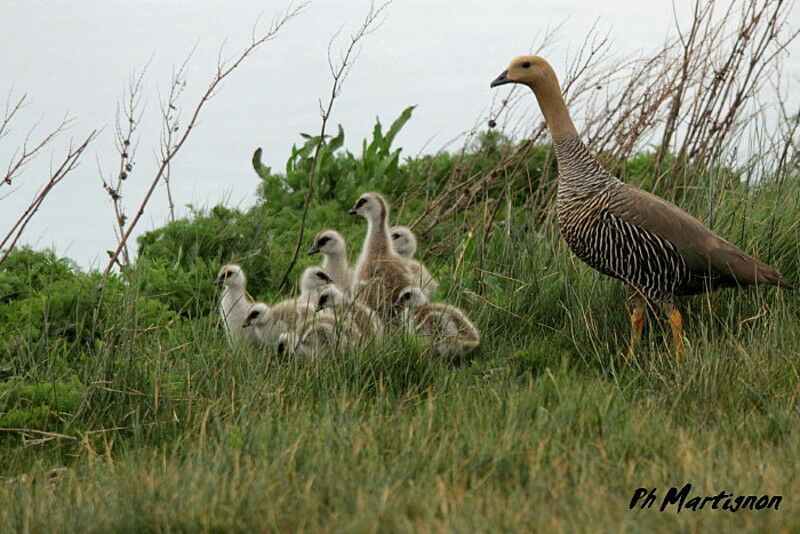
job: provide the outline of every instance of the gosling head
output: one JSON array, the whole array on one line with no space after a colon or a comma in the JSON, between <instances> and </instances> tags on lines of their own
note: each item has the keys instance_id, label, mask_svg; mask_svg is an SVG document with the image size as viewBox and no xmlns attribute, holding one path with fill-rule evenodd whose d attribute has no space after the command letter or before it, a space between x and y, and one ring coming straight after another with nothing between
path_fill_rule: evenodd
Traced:
<instances>
[{"instance_id":1,"label":"gosling head","mask_svg":"<svg viewBox=\"0 0 800 534\"><path fill-rule=\"evenodd\" d=\"M269 309L265 303L261 302L256 302L250 308L242 326L244 328L256 325L260 325L266 322Z\"/></svg>"},{"instance_id":2,"label":"gosling head","mask_svg":"<svg viewBox=\"0 0 800 534\"><path fill-rule=\"evenodd\" d=\"M300 288L301 294L307 294L319 290L329 284L333 284L333 281L327 273L320 267L316 266L305 268L300 280Z\"/></svg>"},{"instance_id":3,"label":"gosling head","mask_svg":"<svg viewBox=\"0 0 800 534\"><path fill-rule=\"evenodd\" d=\"M215 281L215 284L222 285L227 288L244 288L246 284L246 278L242 269L238 264L227 264L221 268Z\"/></svg>"},{"instance_id":4,"label":"gosling head","mask_svg":"<svg viewBox=\"0 0 800 534\"><path fill-rule=\"evenodd\" d=\"M319 232L315 237L312 245L308 252L309 255L320 253L330 256L339 255L346 255L346 247L344 239L337 231L329 229Z\"/></svg>"},{"instance_id":5,"label":"gosling head","mask_svg":"<svg viewBox=\"0 0 800 534\"><path fill-rule=\"evenodd\" d=\"M390 229L390 236L394 250L399 255L406 258L412 258L417 250L417 242L416 238L410 229L404 226L397 226Z\"/></svg>"},{"instance_id":6,"label":"gosling head","mask_svg":"<svg viewBox=\"0 0 800 534\"><path fill-rule=\"evenodd\" d=\"M277 343L277 352L279 357L287 356L294 353L298 342L298 337L296 333L292 332L284 332L279 335Z\"/></svg>"},{"instance_id":7,"label":"gosling head","mask_svg":"<svg viewBox=\"0 0 800 534\"><path fill-rule=\"evenodd\" d=\"M400 294L395 304L395 307L400 308L416 309L428 303L428 300L420 287L406 287Z\"/></svg>"},{"instance_id":8,"label":"gosling head","mask_svg":"<svg viewBox=\"0 0 800 534\"><path fill-rule=\"evenodd\" d=\"M490 83L490 87L495 87L510 83L517 83L526 85L535 90L545 84L558 83L556 75L549 63L541 57L532 55L528 56L520 56L513 59L506 70Z\"/></svg>"},{"instance_id":9,"label":"gosling head","mask_svg":"<svg viewBox=\"0 0 800 534\"><path fill-rule=\"evenodd\" d=\"M320 292L317 303L316 311L320 311L324 309L334 308L344 302L344 294L337 286L330 285Z\"/></svg>"},{"instance_id":10,"label":"gosling head","mask_svg":"<svg viewBox=\"0 0 800 534\"><path fill-rule=\"evenodd\" d=\"M388 213L388 208L386 202L381 195L375 192L368 192L360 196L353 208L347 212L351 215L359 215L369 220L374 220L387 217Z\"/></svg>"}]
</instances>

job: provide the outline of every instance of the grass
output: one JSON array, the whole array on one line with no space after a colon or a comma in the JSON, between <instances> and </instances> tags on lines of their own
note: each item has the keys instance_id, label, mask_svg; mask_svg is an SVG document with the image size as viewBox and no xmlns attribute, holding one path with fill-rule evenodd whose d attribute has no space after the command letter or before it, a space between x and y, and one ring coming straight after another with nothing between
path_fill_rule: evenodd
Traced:
<instances>
[{"instance_id":1,"label":"grass","mask_svg":"<svg viewBox=\"0 0 800 534\"><path fill-rule=\"evenodd\" d=\"M800 471L800 305L795 294L771 288L730 290L684 300L688 355L676 361L665 324L651 314L645 340L634 360L626 360L628 325L624 288L575 260L552 224L534 224L537 214L510 210L482 243L483 228L456 232L450 224L431 240L445 239L440 256L422 258L441 282L441 299L462 306L482 331L482 345L472 357L451 361L433 358L419 341L394 335L383 347L314 361L282 363L253 350L230 350L213 314L212 276L176 263L155 274L153 265L143 263L108 288L103 316L93 322L71 309L94 308L97 280L85 275L79 293L47 294L73 275L36 267L37 301L21 300L25 278L0 278L7 296L0 309L9 325L17 310L28 310L17 327L0 330L5 353L0 358L0 418L3 424L60 433L73 439L0 431L0 530L86 532L257 531L367 532L443 531L634 532L715 531L800 532ZM708 213L716 230L781 269L790 281L800 281L797 240L800 184L790 180L771 186L694 191L677 200L694 214ZM780 511L686 511L628 510L637 487L666 489L689 482L702 496L720 493L783 495ZM348 235L360 235L364 228L330 206L314 208ZM170 280L183 282L181 293L169 294ZM49 479L49 470L67 466L66 473ZM56 320L56 309L72 319ZM179 307L192 300L191 314ZM258 297L277 298L265 289Z\"/></svg>"}]
</instances>

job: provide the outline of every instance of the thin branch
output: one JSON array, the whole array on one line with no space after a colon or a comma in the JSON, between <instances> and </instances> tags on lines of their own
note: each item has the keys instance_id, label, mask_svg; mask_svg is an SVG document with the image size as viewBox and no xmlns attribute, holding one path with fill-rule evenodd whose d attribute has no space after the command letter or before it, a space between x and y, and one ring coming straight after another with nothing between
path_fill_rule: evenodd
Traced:
<instances>
[{"instance_id":1,"label":"thin branch","mask_svg":"<svg viewBox=\"0 0 800 534\"><path fill-rule=\"evenodd\" d=\"M83 153L87 147L96 137L98 131L94 130L75 148L71 147L59 167L53 172L45 185L11 228L0 243L0 265L4 262L15 246L27 225L36 213L51 190L76 167Z\"/></svg>"},{"instance_id":2,"label":"thin branch","mask_svg":"<svg viewBox=\"0 0 800 534\"><path fill-rule=\"evenodd\" d=\"M36 127L36 124L29 130L24 140L22 145L13 155L8 165L6 172L0 180L0 185L11 185L13 181L24 169L29 163L37 157L44 147L49 144L58 136L71 126L73 119L65 116L57 126L37 142L31 146L31 138ZM24 95L12 109L10 113L6 110L2 126L4 135L8 133L7 126L21 106L24 99Z\"/></svg>"},{"instance_id":3,"label":"thin branch","mask_svg":"<svg viewBox=\"0 0 800 534\"><path fill-rule=\"evenodd\" d=\"M11 102L11 93L5 103L3 118L0 124L0 140L9 133L7 129L17 112L21 110L24 106L25 101L27 97L27 94L22 94L12 106Z\"/></svg>"}]
</instances>

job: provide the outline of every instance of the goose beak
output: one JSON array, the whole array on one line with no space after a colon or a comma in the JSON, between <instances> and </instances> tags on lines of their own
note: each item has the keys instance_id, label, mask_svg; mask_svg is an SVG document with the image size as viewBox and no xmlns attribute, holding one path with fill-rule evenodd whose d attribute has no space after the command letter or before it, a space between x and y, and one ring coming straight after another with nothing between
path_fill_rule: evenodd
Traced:
<instances>
[{"instance_id":1,"label":"goose beak","mask_svg":"<svg viewBox=\"0 0 800 534\"><path fill-rule=\"evenodd\" d=\"M314 245L308 250L307 254L309 255L313 255L317 253L319 253L319 248L315 245Z\"/></svg>"},{"instance_id":2,"label":"goose beak","mask_svg":"<svg viewBox=\"0 0 800 534\"><path fill-rule=\"evenodd\" d=\"M507 74L508 76L508 70L504 70L501 74L490 83L490 87L493 88L505 84L509 83L513 83L512 80L508 79Z\"/></svg>"}]
</instances>

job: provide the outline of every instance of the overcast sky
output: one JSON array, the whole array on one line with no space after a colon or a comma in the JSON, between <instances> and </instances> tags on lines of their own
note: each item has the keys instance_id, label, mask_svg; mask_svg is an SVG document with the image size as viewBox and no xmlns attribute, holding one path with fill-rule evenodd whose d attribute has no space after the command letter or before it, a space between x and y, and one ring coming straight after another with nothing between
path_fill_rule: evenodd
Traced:
<instances>
[{"instance_id":1,"label":"overcast sky","mask_svg":"<svg viewBox=\"0 0 800 534\"><path fill-rule=\"evenodd\" d=\"M29 127L39 120L41 134L66 114L77 119L52 156L57 160L69 140L95 128L104 129L77 170L58 186L29 227L23 241L38 248L51 246L85 266L101 266L107 249L114 248L112 209L99 180L100 169L109 176L118 162L112 139L115 110L129 76L150 62L144 89L146 105L136 169L126 184L126 202L131 213L151 177L158 146L158 103L168 86L171 71L195 48L183 102L186 115L214 71L220 45L230 55L247 43L257 17L266 22L289 5L285 2L221 1L1 1L0 10L0 104L10 95L28 94L28 104L10 135L0 141L0 163L3 167ZM671 1L539 0L535 2L459 0L394 0L380 29L367 38L330 120L344 125L349 147L358 147L378 116L387 123L409 104L418 106L396 143L409 154L438 149L449 139L470 127L485 113L495 94L487 86L513 56L527 52L538 34L563 22L549 57L557 70L582 43L585 33L599 19L599 28L610 33L616 51L630 55L659 45L673 29ZM331 90L326 55L329 39L341 28L343 38L358 26L370 3L358 0L316 1L235 72L205 110L199 126L173 166L173 193L178 205L212 206L221 201L244 207L252 202L258 180L249 163L254 148L263 146L265 163L281 168L299 132L315 132L319 127L318 100ZM29 168L13 188L0 188L0 234L4 234L40 186L50 163L50 153ZM168 203L160 188L141 223L140 232L165 223ZM796 57L789 74L798 76Z\"/></svg>"}]
</instances>

